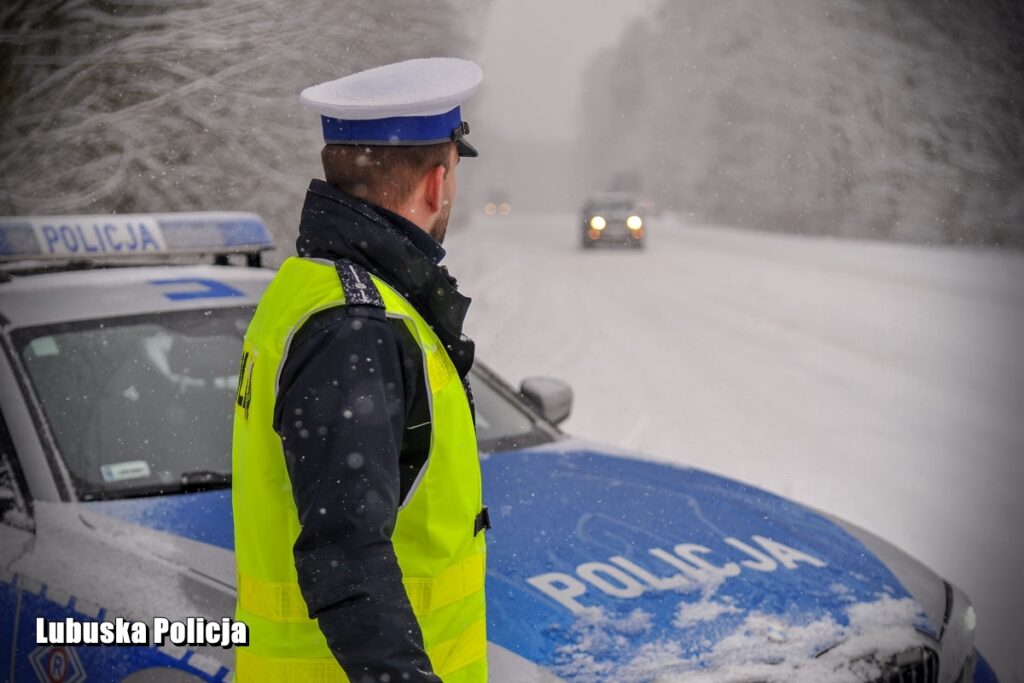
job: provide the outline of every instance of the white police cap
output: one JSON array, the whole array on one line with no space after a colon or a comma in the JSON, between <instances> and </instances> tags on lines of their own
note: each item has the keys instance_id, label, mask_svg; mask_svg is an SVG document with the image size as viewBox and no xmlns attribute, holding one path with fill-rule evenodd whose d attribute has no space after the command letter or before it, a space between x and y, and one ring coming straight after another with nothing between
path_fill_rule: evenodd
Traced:
<instances>
[{"instance_id":1,"label":"white police cap","mask_svg":"<svg viewBox=\"0 0 1024 683\"><path fill-rule=\"evenodd\" d=\"M304 89L299 99L306 108L320 114L325 142L329 144L365 144L422 145L455 141L460 156L475 157L479 153L463 138L469 131L468 124L462 121L459 105L474 93L482 81L482 70L475 62L457 58L430 58L409 60L370 69Z\"/></svg>"}]
</instances>

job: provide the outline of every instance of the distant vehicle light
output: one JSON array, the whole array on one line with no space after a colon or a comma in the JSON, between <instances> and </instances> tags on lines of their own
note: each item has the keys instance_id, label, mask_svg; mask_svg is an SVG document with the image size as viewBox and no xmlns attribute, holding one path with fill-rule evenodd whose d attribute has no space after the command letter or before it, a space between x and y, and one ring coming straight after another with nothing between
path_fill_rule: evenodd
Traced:
<instances>
[{"instance_id":1,"label":"distant vehicle light","mask_svg":"<svg viewBox=\"0 0 1024 683\"><path fill-rule=\"evenodd\" d=\"M606 226L606 221L603 217L599 216L595 216L591 218L589 223L590 227L594 229L599 231L603 230Z\"/></svg>"},{"instance_id":2,"label":"distant vehicle light","mask_svg":"<svg viewBox=\"0 0 1024 683\"><path fill-rule=\"evenodd\" d=\"M640 216L632 215L627 218L626 223L627 227L631 230L638 230L642 228L643 222Z\"/></svg>"},{"instance_id":3,"label":"distant vehicle light","mask_svg":"<svg viewBox=\"0 0 1024 683\"><path fill-rule=\"evenodd\" d=\"M511 208L510 204L506 202L503 202L498 205L497 210L500 215L505 216L510 214Z\"/></svg>"},{"instance_id":4,"label":"distant vehicle light","mask_svg":"<svg viewBox=\"0 0 1024 683\"><path fill-rule=\"evenodd\" d=\"M485 215L491 216L495 215L498 209L497 205L493 202L487 202L484 206L484 211Z\"/></svg>"}]
</instances>

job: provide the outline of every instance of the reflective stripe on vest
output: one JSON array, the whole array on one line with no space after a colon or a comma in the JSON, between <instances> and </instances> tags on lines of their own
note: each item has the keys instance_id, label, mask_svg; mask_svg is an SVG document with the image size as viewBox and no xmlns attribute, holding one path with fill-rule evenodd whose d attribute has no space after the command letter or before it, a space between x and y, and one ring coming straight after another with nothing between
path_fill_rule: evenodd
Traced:
<instances>
[{"instance_id":1,"label":"reflective stripe on vest","mask_svg":"<svg viewBox=\"0 0 1024 683\"><path fill-rule=\"evenodd\" d=\"M262 657L245 648L237 650L235 680L250 683L338 683L339 666L333 658L284 658ZM428 651L435 673L447 682L453 673L483 659L486 655L486 623L482 618L468 627L459 637L440 643ZM485 681L485 677L478 680Z\"/></svg>"},{"instance_id":2,"label":"reflective stripe on vest","mask_svg":"<svg viewBox=\"0 0 1024 683\"><path fill-rule=\"evenodd\" d=\"M292 549L300 529L280 439L272 428L278 376L293 335L312 314L346 303L334 264L290 257L286 260L263 296L247 332L235 414L233 452L233 499L238 577L238 619L249 624L250 646L237 650L236 681L347 681L314 620L310 619L297 580ZM373 277L389 318L405 325L422 351L432 423L430 450L417 484L399 510L392 541L407 593L423 634L425 647L435 669L447 683L484 683L486 679L486 648L484 587L485 567L484 534L474 534L474 521L482 505L475 431L465 391L457 373L440 340L410 304L385 283Z\"/></svg>"},{"instance_id":3,"label":"reflective stripe on vest","mask_svg":"<svg viewBox=\"0 0 1024 683\"><path fill-rule=\"evenodd\" d=\"M476 554L460 563L447 568L434 578L410 578L403 581L412 609L417 617L427 616L439 609L483 590L485 577L484 554ZM240 575L238 579L238 601L241 608L250 613L269 620L283 622L308 622L308 610L297 584L286 582L279 583L260 581L250 576Z\"/></svg>"}]
</instances>

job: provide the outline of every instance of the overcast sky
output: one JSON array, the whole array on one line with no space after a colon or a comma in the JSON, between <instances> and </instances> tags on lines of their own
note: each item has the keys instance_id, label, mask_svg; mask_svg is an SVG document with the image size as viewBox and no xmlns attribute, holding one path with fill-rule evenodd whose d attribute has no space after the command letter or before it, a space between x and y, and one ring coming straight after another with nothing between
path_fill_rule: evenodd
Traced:
<instances>
[{"instance_id":1,"label":"overcast sky","mask_svg":"<svg viewBox=\"0 0 1024 683\"><path fill-rule=\"evenodd\" d=\"M596 53L617 40L625 24L635 17L653 10L658 0L494 0L490 16L480 43L478 59L485 72L485 82L475 109L482 125L504 134L521 137L525 128L533 138L566 139L571 138L579 99L582 70Z\"/></svg>"}]
</instances>

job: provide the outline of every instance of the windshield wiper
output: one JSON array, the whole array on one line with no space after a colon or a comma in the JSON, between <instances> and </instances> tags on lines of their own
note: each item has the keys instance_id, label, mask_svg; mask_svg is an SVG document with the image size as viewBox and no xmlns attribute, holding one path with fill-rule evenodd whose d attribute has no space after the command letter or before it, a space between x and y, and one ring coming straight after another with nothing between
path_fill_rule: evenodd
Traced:
<instances>
[{"instance_id":1,"label":"windshield wiper","mask_svg":"<svg viewBox=\"0 0 1024 683\"><path fill-rule=\"evenodd\" d=\"M230 488L232 479L230 473L211 470L193 470L180 474L179 481L181 490L188 492Z\"/></svg>"},{"instance_id":2,"label":"windshield wiper","mask_svg":"<svg viewBox=\"0 0 1024 683\"><path fill-rule=\"evenodd\" d=\"M110 489L106 490L101 489L85 490L81 495L81 501L96 501L157 496L225 489L231 487L232 478L230 473L213 470L192 470L181 474L176 481L172 480L139 487ZM85 489L88 483L78 484Z\"/></svg>"}]
</instances>

